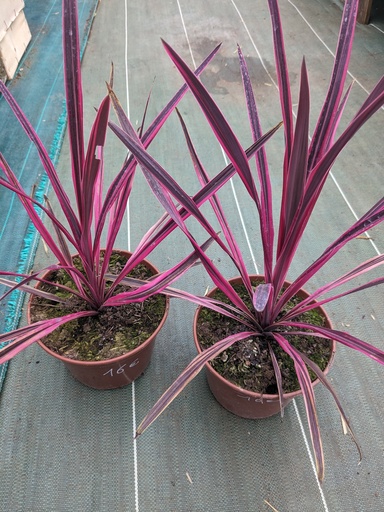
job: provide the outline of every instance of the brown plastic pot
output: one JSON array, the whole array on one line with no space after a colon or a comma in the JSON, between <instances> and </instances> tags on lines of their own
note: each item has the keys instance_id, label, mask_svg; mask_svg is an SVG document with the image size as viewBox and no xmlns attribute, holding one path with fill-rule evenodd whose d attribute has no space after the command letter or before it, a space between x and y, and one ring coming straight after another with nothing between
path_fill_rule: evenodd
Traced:
<instances>
[{"instance_id":1,"label":"brown plastic pot","mask_svg":"<svg viewBox=\"0 0 384 512\"><path fill-rule=\"evenodd\" d=\"M269 417L281 412L279 397L277 394L273 395L256 393L244 389L230 382L221 376L208 361L205 365L207 380L210 390L218 402L226 409L237 416L249 419L257 419ZM201 305L196 311L194 318L193 326L194 342L199 353L202 352L197 335L197 325L198 317L202 307ZM302 395L301 389L294 392L283 394L283 408L295 398ZM336 344L333 340L332 352L327 366L323 372L327 374L333 362L336 347ZM317 309L325 318L325 327L332 328L330 320L324 309L320 305ZM242 282L241 277L229 279L230 284L238 284ZM297 295L300 297L305 298L310 295L302 289ZM250 275L251 280L262 280L264 276L256 275ZM215 288L208 293L209 298L218 290ZM311 385L316 386L320 381L317 378ZM290 282L285 282L285 286L289 286Z\"/></svg>"},{"instance_id":2,"label":"brown plastic pot","mask_svg":"<svg viewBox=\"0 0 384 512\"><path fill-rule=\"evenodd\" d=\"M169 298L166 296L166 303L163 317L157 328L148 339L139 346L127 353L114 358L98 361L83 361L67 358L49 349L41 340L37 342L45 352L64 363L64 364L74 378L86 386L96 389L103 390L121 388L131 383L140 376L149 365L155 342L156 337L163 326L168 315L169 307ZM157 268L146 260L142 261L155 275L159 272ZM31 296L28 305L28 320L30 323L30 314L31 302L33 302L33 296ZM128 257L131 253L119 250L120 251L114 251L125 255ZM49 275L49 271L45 276Z\"/></svg>"}]
</instances>

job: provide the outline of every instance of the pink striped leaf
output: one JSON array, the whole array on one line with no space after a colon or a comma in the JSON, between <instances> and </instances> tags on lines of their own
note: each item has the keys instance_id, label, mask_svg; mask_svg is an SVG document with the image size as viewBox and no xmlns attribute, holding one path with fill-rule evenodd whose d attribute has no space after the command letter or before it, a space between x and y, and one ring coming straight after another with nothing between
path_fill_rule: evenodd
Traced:
<instances>
[{"instance_id":1,"label":"pink striped leaf","mask_svg":"<svg viewBox=\"0 0 384 512\"><path fill-rule=\"evenodd\" d=\"M288 341L283 336L278 333L274 333L274 338L285 352L293 359L296 372L303 395L308 421L309 427L316 464L316 469L319 482L322 482L324 478L324 457L320 432L315 402L315 398L309 372L303 360L300 355Z\"/></svg>"},{"instance_id":2,"label":"pink striped leaf","mask_svg":"<svg viewBox=\"0 0 384 512\"><path fill-rule=\"evenodd\" d=\"M96 315L97 311L81 311L83 312L74 313L65 316L39 322L37 322L29 326L0 335L0 343L10 342L0 349L0 365L8 361L30 345L48 335L62 325L70 321L76 320L83 317L92 316Z\"/></svg>"},{"instance_id":3,"label":"pink striped leaf","mask_svg":"<svg viewBox=\"0 0 384 512\"><path fill-rule=\"evenodd\" d=\"M252 332L245 331L228 337L216 343L202 352L191 361L185 369L155 404L138 427L136 431L136 437L142 434L155 420L172 402L182 391L187 385L203 368L206 363L214 358L237 341L244 339L252 335Z\"/></svg>"}]
</instances>

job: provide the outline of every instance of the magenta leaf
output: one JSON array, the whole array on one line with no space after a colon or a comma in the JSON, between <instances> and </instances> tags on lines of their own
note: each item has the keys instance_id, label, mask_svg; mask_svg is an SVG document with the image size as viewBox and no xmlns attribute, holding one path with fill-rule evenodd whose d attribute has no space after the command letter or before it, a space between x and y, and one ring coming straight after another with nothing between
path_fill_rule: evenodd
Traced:
<instances>
[{"instance_id":1,"label":"magenta leaf","mask_svg":"<svg viewBox=\"0 0 384 512\"><path fill-rule=\"evenodd\" d=\"M332 339L367 356L380 364L384 365L384 351L379 349L368 343L348 333L334 329L327 328L296 321L291 321L288 325L301 329L309 329L314 332L312 334L305 331L305 335L310 335L317 336L328 339ZM292 334L303 334L303 331L292 331ZM281 325L285 324L283 321Z\"/></svg>"},{"instance_id":2,"label":"magenta leaf","mask_svg":"<svg viewBox=\"0 0 384 512\"><path fill-rule=\"evenodd\" d=\"M280 228L279 238L280 244L284 244L285 238L297 211L301 203L306 182L307 174L308 146L309 124L309 111L310 111L308 78L305 63L303 59L301 74L301 79L297 118L292 148L283 194L282 204L284 208L281 209Z\"/></svg>"},{"instance_id":3,"label":"magenta leaf","mask_svg":"<svg viewBox=\"0 0 384 512\"><path fill-rule=\"evenodd\" d=\"M266 280L270 281L272 277L273 253L274 229L272 207L272 191L267 160L266 151L263 145L255 155L259 181L261 186L260 195L261 206L260 209L260 222L264 256L264 272ZM247 104L247 109L254 142L259 140L262 135L261 125L247 65L240 47L238 47L238 52L244 90Z\"/></svg>"},{"instance_id":4,"label":"magenta leaf","mask_svg":"<svg viewBox=\"0 0 384 512\"><path fill-rule=\"evenodd\" d=\"M268 347L272 362L275 375L276 379L276 383L278 391L279 400L281 413L281 417L282 419L284 415L283 398L284 393L283 388L282 375L280 367L276 356L270 344L268 344Z\"/></svg>"},{"instance_id":5,"label":"magenta leaf","mask_svg":"<svg viewBox=\"0 0 384 512\"><path fill-rule=\"evenodd\" d=\"M322 482L324 478L324 457L320 432L318 421L313 388L308 370L303 360L298 352L289 343L283 336L277 333L274 333L274 337L285 352L290 355L294 362L295 369L303 395L308 421L309 427L316 464L317 475L320 482Z\"/></svg>"},{"instance_id":6,"label":"magenta leaf","mask_svg":"<svg viewBox=\"0 0 384 512\"><path fill-rule=\"evenodd\" d=\"M35 323L26 327L23 327L12 332L3 334L0 335L0 343L10 342L0 349L0 365L8 361L31 344L41 339L49 334L60 326L68 322L79 318L96 315L97 311L81 311L83 312L73 313L69 315Z\"/></svg>"},{"instance_id":7,"label":"magenta leaf","mask_svg":"<svg viewBox=\"0 0 384 512\"><path fill-rule=\"evenodd\" d=\"M244 339L252 335L252 333L245 331L228 337L215 344L202 352L191 361L191 362L155 404L136 430L136 437L143 433L170 404L181 392L187 385L202 369L206 363L214 358L223 351L237 341Z\"/></svg>"},{"instance_id":8,"label":"magenta leaf","mask_svg":"<svg viewBox=\"0 0 384 512\"><path fill-rule=\"evenodd\" d=\"M245 153L228 123L216 104L203 85L176 52L163 40L163 44L168 54L178 69L194 95L223 149L234 166L252 198L257 203L259 203L258 195L254 183Z\"/></svg>"},{"instance_id":9,"label":"magenta leaf","mask_svg":"<svg viewBox=\"0 0 384 512\"><path fill-rule=\"evenodd\" d=\"M229 251L219 237L216 241L220 246L228 255L232 260L241 275L244 283L251 294L251 285L241 251L229 226L228 221L225 216L220 202L215 192L209 199L212 207L218 220L225 239L229 247ZM176 110L185 136L190 154L198 179L203 187L209 183L209 177L201 163L196 152L184 121L178 110Z\"/></svg>"},{"instance_id":10,"label":"magenta leaf","mask_svg":"<svg viewBox=\"0 0 384 512\"><path fill-rule=\"evenodd\" d=\"M293 134L292 102L290 85L283 34L278 2L277 0L268 0L273 32L275 58L279 92L280 96L280 102L282 110L283 120L286 142L286 152L284 162L284 180L288 164L290 160L290 154L292 146Z\"/></svg>"},{"instance_id":11,"label":"magenta leaf","mask_svg":"<svg viewBox=\"0 0 384 512\"><path fill-rule=\"evenodd\" d=\"M329 88L312 140L309 157L309 169L313 169L324 152L334 126L334 119L337 113L341 96L343 92L345 80L347 74L354 35L356 20L357 9L359 0L346 0L343 13L333 70Z\"/></svg>"},{"instance_id":12,"label":"magenta leaf","mask_svg":"<svg viewBox=\"0 0 384 512\"><path fill-rule=\"evenodd\" d=\"M82 196L84 161L83 107L82 86L81 74L80 51L78 27L78 21L77 0L64 0L62 18L63 42L64 74L64 79L66 98L66 102L68 117L68 127L71 150L72 170L72 174L74 189L79 210L81 208Z\"/></svg>"},{"instance_id":13,"label":"magenta leaf","mask_svg":"<svg viewBox=\"0 0 384 512\"><path fill-rule=\"evenodd\" d=\"M331 394L335 402L340 414L344 430L347 432L349 432L356 446L359 453L359 463L362 459L362 452L359 444L351 427L350 423L342 406L336 392L328 380L325 375L315 363L304 354L300 352L299 355L310 369L314 372L319 380L326 388Z\"/></svg>"}]
</instances>

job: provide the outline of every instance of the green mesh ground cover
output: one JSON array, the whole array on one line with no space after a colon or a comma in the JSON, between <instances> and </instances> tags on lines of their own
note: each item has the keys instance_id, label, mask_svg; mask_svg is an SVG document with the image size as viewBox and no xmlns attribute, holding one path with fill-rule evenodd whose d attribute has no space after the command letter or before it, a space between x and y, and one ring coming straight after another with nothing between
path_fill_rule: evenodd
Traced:
<instances>
[{"instance_id":1,"label":"green mesh ground cover","mask_svg":"<svg viewBox=\"0 0 384 512\"><path fill-rule=\"evenodd\" d=\"M47 1L26 2L25 13L32 35L32 39L24 55L14 79L8 83L8 87L27 115L29 120L48 149L52 162L57 163L66 124L66 116L64 97L61 40L61 0ZM31 270L38 242L35 230L29 222L22 206L11 192L1 187L0 192L0 269L27 273ZM48 187L46 176L43 172L36 152L20 127L3 98L0 98L0 115L1 151L27 191L36 186L36 198L41 200ZM14 329L18 325L24 298L23 294L15 292L1 305L0 326L1 331ZM97 0L86 0L79 3L79 22L81 29L83 53L88 38ZM7 364L0 365L0 391L6 374ZM0 297L5 290L0 286Z\"/></svg>"}]
</instances>

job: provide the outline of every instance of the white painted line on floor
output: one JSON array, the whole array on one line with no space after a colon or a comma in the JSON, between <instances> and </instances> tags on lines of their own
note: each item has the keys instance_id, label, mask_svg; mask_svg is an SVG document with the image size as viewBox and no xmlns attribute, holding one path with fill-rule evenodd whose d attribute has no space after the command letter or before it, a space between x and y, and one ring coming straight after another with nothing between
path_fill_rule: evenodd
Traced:
<instances>
[{"instance_id":1,"label":"white painted line on floor","mask_svg":"<svg viewBox=\"0 0 384 512\"><path fill-rule=\"evenodd\" d=\"M233 180L234 179L230 179L230 182L234 198L238 212L243 229L246 239L246 240L255 270L256 273L259 274L259 270L258 267L253 250L249 237L241 210ZM221 148L226 165L230 164L229 163L223 149Z\"/></svg>"},{"instance_id":2,"label":"white painted line on floor","mask_svg":"<svg viewBox=\"0 0 384 512\"><path fill-rule=\"evenodd\" d=\"M135 437L136 431L136 403L135 382L133 381L131 385L132 415L133 445L133 455L134 477L134 488L135 512L139 512L139 496L138 473L138 465L137 442ZM125 0L125 10L124 14L125 18L124 22L125 24L125 76L126 98L126 109L127 117L130 118L129 84L128 61L128 6L127 4L128 0ZM127 218L127 248L129 252L131 248L131 237L130 214L130 204L128 199L126 210Z\"/></svg>"},{"instance_id":3,"label":"white painted line on floor","mask_svg":"<svg viewBox=\"0 0 384 512\"><path fill-rule=\"evenodd\" d=\"M296 399L293 399L293 403L298 421L300 426L301 431L306 447L311 464L314 473L317 476L315 463L312 454L310 447L304 428L296 402ZM321 498L324 508L325 512L330 512L326 502L323 490L317 477L316 477L316 481Z\"/></svg>"},{"instance_id":4,"label":"white painted line on floor","mask_svg":"<svg viewBox=\"0 0 384 512\"><path fill-rule=\"evenodd\" d=\"M179 0L177 0L177 3L181 20L184 32L188 46L194 69L196 69L196 63L193 54L192 49L190 43L189 37L187 32L185 23L181 7Z\"/></svg>"},{"instance_id":5,"label":"white painted line on floor","mask_svg":"<svg viewBox=\"0 0 384 512\"><path fill-rule=\"evenodd\" d=\"M278 91L278 86L274 79L268 70L266 65L265 64L261 54L258 49L246 24L244 19L241 14L237 6L233 0L230 0L240 19L247 34L256 53L258 57L263 68L271 81L271 82L275 87Z\"/></svg>"},{"instance_id":6,"label":"white painted line on floor","mask_svg":"<svg viewBox=\"0 0 384 512\"><path fill-rule=\"evenodd\" d=\"M130 119L130 112L129 89L129 84L128 61L128 6L127 4L128 0L125 0L125 34L125 76L126 98L126 113L128 118ZM129 252L131 248L131 237L130 214L130 207L129 198L128 200L126 211L127 215L127 248Z\"/></svg>"},{"instance_id":7,"label":"white painted line on floor","mask_svg":"<svg viewBox=\"0 0 384 512\"><path fill-rule=\"evenodd\" d=\"M133 441L133 448L134 470L134 478L135 500L135 512L139 512L139 500L138 477L138 464L137 445L137 441L134 436ZM136 408L135 385L134 380L131 385L132 407L132 419L133 435L135 436L136 432Z\"/></svg>"},{"instance_id":8,"label":"white painted line on floor","mask_svg":"<svg viewBox=\"0 0 384 512\"><path fill-rule=\"evenodd\" d=\"M384 30L379 27L376 25L372 23L368 24L380 32L384 34Z\"/></svg>"},{"instance_id":9,"label":"white painted line on floor","mask_svg":"<svg viewBox=\"0 0 384 512\"><path fill-rule=\"evenodd\" d=\"M298 13L303 20L308 26L314 34L332 56L332 57L336 57L334 53L328 46L325 42L315 30L299 9L293 2L292 0L287 0ZM370 93L353 74L349 71L347 73L353 80L356 84L360 86L362 90L363 90L368 94ZM382 110L384 110L384 107L381 107Z\"/></svg>"},{"instance_id":10,"label":"white painted line on floor","mask_svg":"<svg viewBox=\"0 0 384 512\"><path fill-rule=\"evenodd\" d=\"M330 171L330 175L336 186L343 198L348 207L357 221L359 218L340 186L334 177L334 175ZM366 230L365 234L378 256L382 253L380 251L374 242L372 237L371 237L367 231Z\"/></svg>"},{"instance_id":11,"label":"white painted line on floor","mask_svg":"<svg viewBox=\"0 0 384 512\"><path fill-rule=\"evenodd\" d=\"M298 13L303 20L331 55L335 58L335 55L325 42L314 29L296 5L291 0L287 0ZM355 211L350 202L347 198L341 187L337 181L331 170L329 174L345 202L355 219L358 220L359 218ZM360 86L368 95L370 93L353 74L348 71L348 75L352 78L355 83ZM379 255L381 254L378 248L371 237L369 235L366 231L366 236L368 237L371 244L376 253ZM384 107L381 107L381 110L384 110Z\"/></svg>"}]
</instances>

